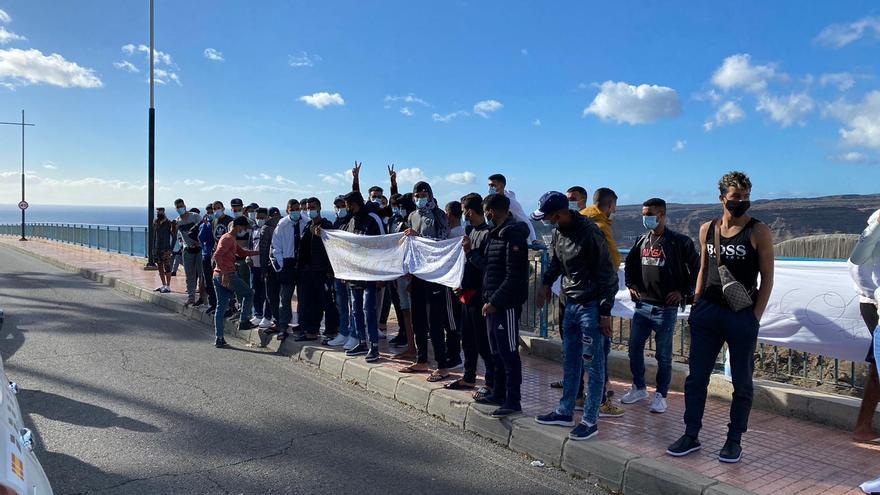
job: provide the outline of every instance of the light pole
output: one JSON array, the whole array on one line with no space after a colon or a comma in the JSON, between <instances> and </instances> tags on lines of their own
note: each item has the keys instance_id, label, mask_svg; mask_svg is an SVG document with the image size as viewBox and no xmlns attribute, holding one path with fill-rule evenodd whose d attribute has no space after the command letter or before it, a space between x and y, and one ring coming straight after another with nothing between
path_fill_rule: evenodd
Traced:
<instances>
[{"instance_id":1,"label":"light pole","mask_svg":"<svg viewBox=\"0 0 880 495\"><path fill-rule=\"evenodd\" d=\"M155 192L154 180L155 172L155 119L154 96L154 0L150 0L149 27L150 48L149 53L149 63L150 67L149 88L148 135L148 223L147 250L148 261L144 268L146 270L153 270L157 269L153 247L155 232L154 228Z\"/></svg>"},{"instance_id":2,"label":"light pole","mask_svg":"<svg viewBox=\"0 0 880 495\"><path fill-rule=\"evenodd\" d=\"M21 211L22 218L21 223L21 236L20 241L27 241L25 234L26 217L25 212L28 206L25 194L25 126L35 126L35 124L25 122L24 109L21 112L21 123L11 122L0 122L0 124L7 125L15 125L21 127L21 202L18 204Z\"/></svg>"}]
</instances>

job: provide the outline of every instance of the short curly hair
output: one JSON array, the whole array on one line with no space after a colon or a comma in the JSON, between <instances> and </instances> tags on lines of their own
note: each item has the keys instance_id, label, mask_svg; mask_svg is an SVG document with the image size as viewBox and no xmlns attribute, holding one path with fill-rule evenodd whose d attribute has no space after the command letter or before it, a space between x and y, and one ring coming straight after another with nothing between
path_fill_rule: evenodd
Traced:
<instances>
[{"instance_id":1,"label":"short curly hair","mask_svg":"<svg viewBox=\"0 0 880 495\"><path fill-rule=\"evenodd\" d=\"M745 173L738 171L731 171L723 176L719 181L718 185L720 193L723 197L728 191L729 187L750 191L752 188L752 184L749 178Z\"/></svg>"}]
</instances>

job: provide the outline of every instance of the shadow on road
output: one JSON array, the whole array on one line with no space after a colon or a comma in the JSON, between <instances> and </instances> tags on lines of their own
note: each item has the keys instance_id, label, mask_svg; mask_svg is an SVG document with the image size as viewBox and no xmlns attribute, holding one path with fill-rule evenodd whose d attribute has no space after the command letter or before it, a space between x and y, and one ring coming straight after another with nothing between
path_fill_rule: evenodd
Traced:
<instances>
[{"instance_id":1,"label":"shadow on road","mask_svg":"<svg viewBox=\"0 0 880 495\"><path fill-rule=\"evenodd\" d=\"M56 394L38 390L22 389L19 393L18 397L21 404L25 404L28 413L40 415L48 419L76 425L100 428L106 428L117 427L132 431L153 433L162 430L152 425L127 417L118 415L109 409L103 407L72 399Z\"/></svg>"}]
</instances>

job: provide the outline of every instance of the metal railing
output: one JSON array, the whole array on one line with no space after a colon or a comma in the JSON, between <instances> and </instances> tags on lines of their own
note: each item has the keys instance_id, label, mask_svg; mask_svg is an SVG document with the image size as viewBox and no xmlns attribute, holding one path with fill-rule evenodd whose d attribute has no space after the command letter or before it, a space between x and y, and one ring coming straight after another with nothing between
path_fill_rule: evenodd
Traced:
<instances>
[{"instance_id":1,"label":"metal railing","mask_svg":"<svg viewBox=\"0 0 880 495\"><path fill-rule=\"evenodd\" d=\"M30 223L25 226L26 237L30 237L55 241L97 249L103 251L139 257L146 257L148 240L146 226L101 225L66 223ZM0 235L20 236L21 224L0 224Z\"/></svg>"}]
</instances>

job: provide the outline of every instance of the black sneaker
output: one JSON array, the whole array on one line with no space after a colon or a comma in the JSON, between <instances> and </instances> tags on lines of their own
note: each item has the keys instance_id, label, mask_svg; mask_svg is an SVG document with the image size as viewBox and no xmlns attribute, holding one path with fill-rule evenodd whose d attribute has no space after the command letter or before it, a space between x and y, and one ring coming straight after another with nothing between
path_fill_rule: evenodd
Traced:
<instances>
[{"instance_id":1,"label":"black sneaker","mask_svg":"<svg viewBox=\"0 0 880 495\"><path fill-rule=\"evenodd\" d=\"M239 321L238 326L238 330L240 331L249 330L257 327L254 325L249 321Z\"/></svg>"},{"instance_id":2,"label":"black sneaker","mask_svg":"<svg viewBox=\"0 0 880 495\"><path fill-rule=\"evenodd\" d=\"M222 348L226 346L226 344L225 340L221 339L215 339L215 344L214 344L216 348Z\"/></svg>"},{"instance_id":3,"label":"black sneaker","mask_svg":"<svg viewBox=\"0 0 880 495\"><path fill-rule=\"evenodd\" d=\"M582 422L572 430L569 434L569 439L575 441L582 441L587 440L593 437L598 434L598 426L597 424L590 426Z\"/></svg>"},{"instance_id":4,"label":"black sneaker","mask_svg":"<svg viewBox=\"0 0 880 495\"><path fill-rule=\"evenodd\" d=\"M562 380L558 380L550 383L550 388L558 389L562 389L563 387L563 382Z\"/></svg>"},{"instance_id":5,"label":"black sneaker","mask_svg":"<svg viewBox=\"0 0 880 495\"><path fill-rule=\"evenodd\" d=\"M479 398L475 398L475 402L479 404L491 405L500 406L506 401L502 398L497 398L493 395L489 395Z\"/></svg>"},{"instance_id":6,"label":"black sneaker","mask_svg":"<svg viewBox=\"0 0 880 495\"><path fill-rule=\"evenodd\" d=\"M701 444L697 439L685 434L681 436L678 440L667 448L667 454L676 457L682 457L697 451L701 449Z\"/></svg>"},{"instance_id":7,"label":"black sneaker","mask_svg":"<svg viewBox=\"0 0 880 495\"><path fill-rule=\"evenodd\" d=\"M360 342L357 346L345 352L345 356L349 357L366 355L370 352L365 342Z\"/></svg>"},{"instance_id":8,"label":"black sneaker","mask_svg":"<svg viewBox=\"0 0 880 495\"><path fill-rule=\"evenodd\" d=\"M505 405L497 409L490 414L494 418L504 418L512 415L521 412L522 410L520 406L509 406Z\"/></svg>"},{"instance_id":9,"label":"black sneaker","mask_svg":"<svg viewBox=\"0 0 880 495\"><path fill-rule=\"evenodd\" d=\"M719 454L719 461L726 463L736 463L740 461L742 454L742 449L740 444L732 440L728 439L725 443Z\"/></svg>"},{"instance_id":10,"label":"black sneaker","mask_svg":"<svg viewBox=\"0 0 880 495\"><path fill-rule=\"evenodd\" d=\"M365 360L368 363L372 363L377 361L381 359L381 357L379 353L379 349L377 345L373 345L370 350L368 354L366 355Z\"/></svg>"},{"instance_id":11,"label":"black sneaker","mask_svg":"<svg viewBox=\"0 0 880 495\"><path fill-rule=\"evenodd\" d=\"M235 312L231 309L227 309L224 314L224 318L230 318L233 316Z\"/></svg>"},{"instance_id":12,"label":"black sneaker","mask_svg":"<svg viewBox=\"0 0 880 495\"><path fill-rule=\"evenodd\" d=\"M574 420L572 415L563 415L559 414L555 411L551 412L551 413L535 417L536 422L543 425L552 425L572 427L575 425Z\"/></svg>"},{"instance_id":13,"label":"black sneaker","mask_svg":"<svg viewBox=\"0 0 880 495\"><path fill-rule=\"evenodd\" d=\"M407 345L407 339L405 333L401 332L396 336L388 341L389 345L396 347L403 347Z\"/></svg>"}]
</instances>

